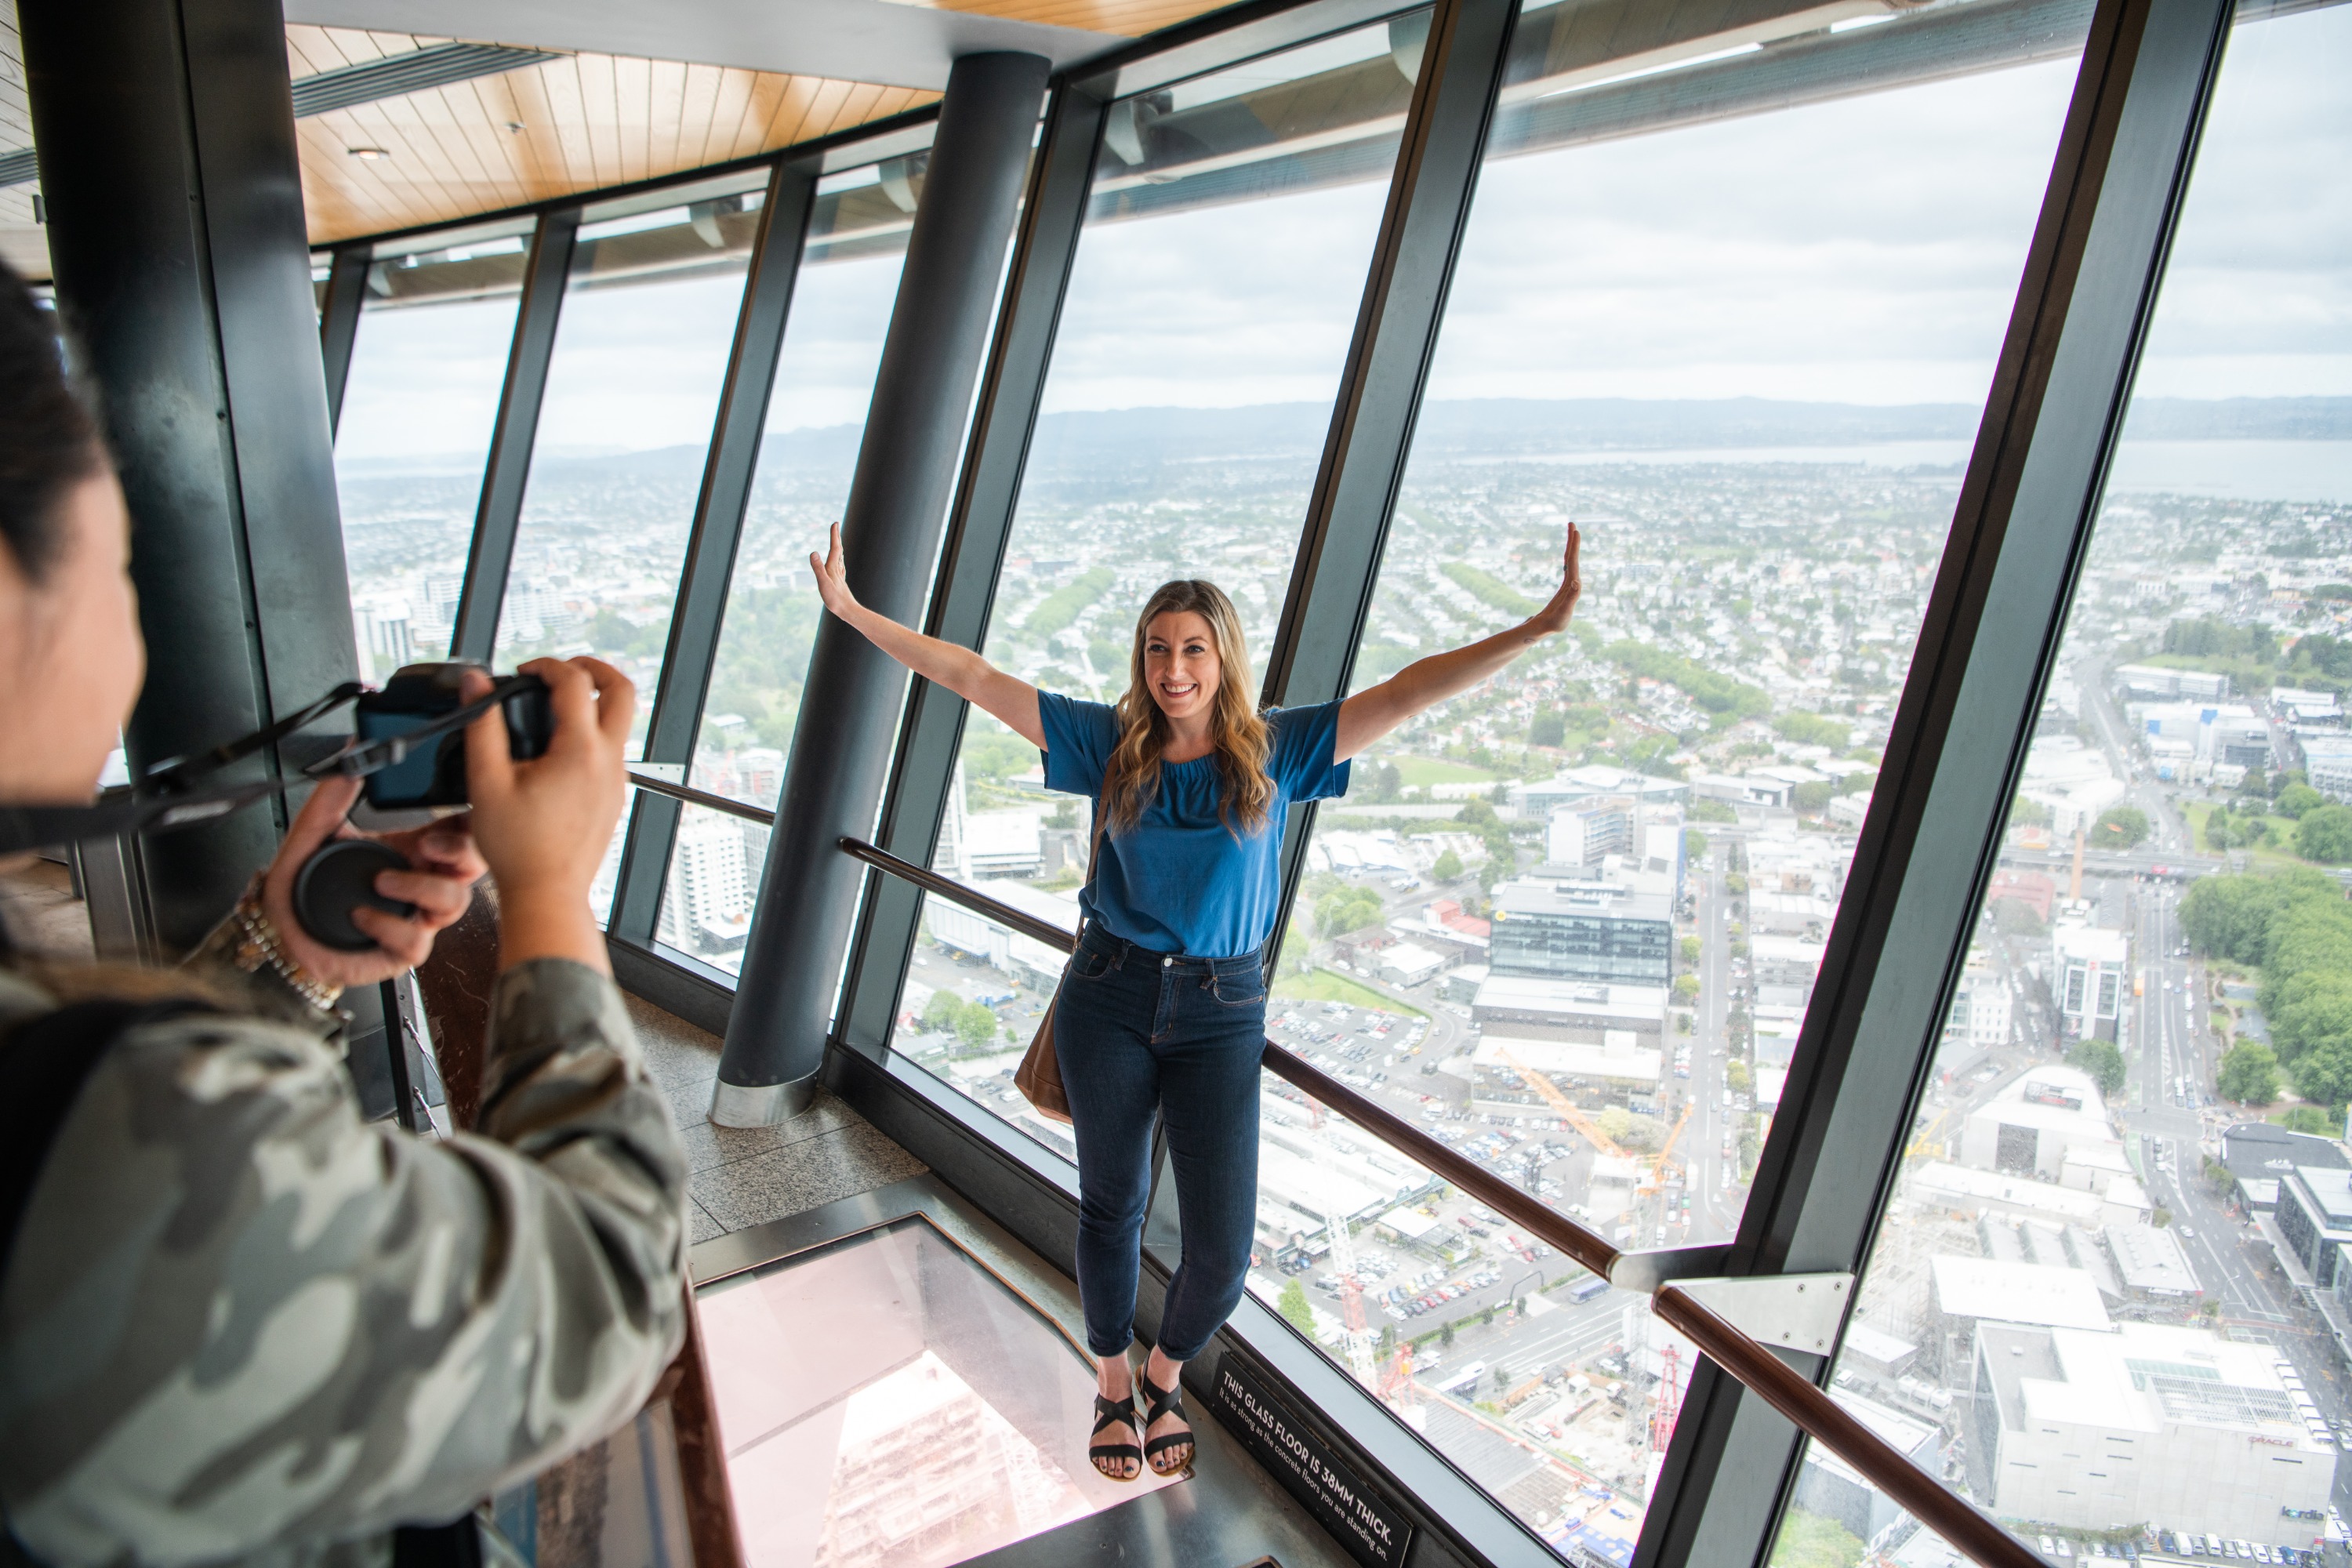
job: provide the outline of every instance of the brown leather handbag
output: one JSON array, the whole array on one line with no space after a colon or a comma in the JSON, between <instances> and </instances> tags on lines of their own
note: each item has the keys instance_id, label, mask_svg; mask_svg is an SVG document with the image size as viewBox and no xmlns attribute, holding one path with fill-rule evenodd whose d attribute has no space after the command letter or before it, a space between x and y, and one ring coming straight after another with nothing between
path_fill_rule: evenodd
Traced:
<instances>
[{"instance_id":1,"label":"brown leather handbag","mask_svg":"<svg viewBox=\"0 0 2352 1568\"><path fill-rule=\"evenodd\" d=\"M1015 1088L1041 1117L1067 1126L1073 1123L1056 1056L1054 1020L1059 988L1054 1001L1050 1001L1029 1047L1014 1076ZM1108 780L1107 769L1103 794L1097 800L1085 885L1092 885L1103 842Z\"/></svg>"}]
</instances>

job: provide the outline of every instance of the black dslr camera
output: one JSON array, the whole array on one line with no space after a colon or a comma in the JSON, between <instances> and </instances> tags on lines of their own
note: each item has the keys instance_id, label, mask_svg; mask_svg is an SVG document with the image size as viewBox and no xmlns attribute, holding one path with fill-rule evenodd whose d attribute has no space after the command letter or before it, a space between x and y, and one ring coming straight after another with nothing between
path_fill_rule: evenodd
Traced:
<instances>
[{"instance_id":1,"label":"black dslr camera","mask_svg":"<svg viewBox=\"0 0 2352 1568\"><path fill-rule=\"evenodd\" d=\"M462 705L462 676L481 666L463 661L412 664L399 668L379 690L360 695L355 705L356 738L361 746L416 733L453 716ZM380 812L467 805L465 729L443 727L399 759L365 775L367 805ZM549 689L537 675L516 675L499 680L498 697L503 710L510 755L519 762L544 755L553 731Z\"/></svg>"},{"instance_id":2,"label":"black dslr camera","mask_svg":"<svg viewBox=\"0 0 2352 1568\"><path fill-rule=\"evenodd\" d=\"M380 690L360 693L355 701L355 737L349 753L353 771L364 771L366 805L379 813L457 807L468 805L465 724L493 702L503 710L510 756L520 762L545 754L552 734L550 692L541 678L525 673L499 679L489 697L467 705L460 691L463 676L479 665L451 661L408 665L396 671ZM377 840L330 839L299 868L291 894L298 921L315 940L341 951L363 952L378 945L350 919L353 910L364 904L406 919L415 906L377 893L373 879L382 871L407 869L406 858Z\"/></svg>"},{"instance_id":3,"label":"black dslr camera","mask_svg":"<svg viewBox=\"0 0 2352 1568\"><path fill-rule=\"evenodd\" d=\"M366 804L377 813L424 813L468 804L464 728L493 705L502 708L511 756L520 762L545 755L554 730L550 690L541 678L525 673L494 678L491 691L467 703L460 693L463 676L479 665L456 661L405 666L373 693L351 681L339 686L317 701L247 736L148 767L131 785L110 791L94 805L0 805L0 854L110 836L164 830L206 822L307 783L331 777L363 777ZM323 943L348 951L364 951L378 945L349 920L352 910L363 903L406 918L415 907L375 893L373 880L382 871L407 868L404 858L375 839L331 839L299 869L294 889L295 913L303 928ZM283 742L346 702L356 702L356 736L331 754L289 771L226 784L215 778L223 770Z\"/></svg>"}]
</instances>

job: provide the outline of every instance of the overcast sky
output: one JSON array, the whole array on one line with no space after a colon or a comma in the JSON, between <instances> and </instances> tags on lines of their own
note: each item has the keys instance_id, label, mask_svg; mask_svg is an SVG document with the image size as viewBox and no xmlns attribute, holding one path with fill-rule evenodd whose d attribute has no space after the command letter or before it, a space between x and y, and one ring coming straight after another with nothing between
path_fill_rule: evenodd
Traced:
<instances>
[{"instance_id":1,"label":"overcast sky","mask_svg":"<svg viewBox=\"0 0 2352 1568\"><path fill-rule=\"evenodd\" d=\"M1879 403L1981 400L2004 329L2074 75L2072 62L2034 67L1495 163L1484 174L1431 390L1433 396L1771 397ZM2212 117L2140 385L2175 396L2352 395L2352 5L2240 28ZM1385 192L1367 184L1090 228L1073 278L1046 397L1048 409L1247 404L1332 396ZM548 451L637 449L707 440L740 285L730 279L579 293L567 303L540 443ZM491 304L370 312L358 345L341 449L347 458L483 449L495 407L513 306ZM846 423L862 416L898 266L889 258L805 268L798 286L771 427Z\"/></svg>"}]
</instances>

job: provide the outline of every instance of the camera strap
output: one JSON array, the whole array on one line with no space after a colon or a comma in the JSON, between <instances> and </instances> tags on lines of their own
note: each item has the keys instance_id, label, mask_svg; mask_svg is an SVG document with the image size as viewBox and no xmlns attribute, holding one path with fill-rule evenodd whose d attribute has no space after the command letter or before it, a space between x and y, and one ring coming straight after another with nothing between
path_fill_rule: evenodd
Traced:
<instances>
[{"instance_id":1,"label":"camera strap","mask_svg":"<svg viewBox=\"0 0 2352 1568\"><path fill-rule=\"evenodd\" d=\"M527 678L510 676L495 679L491 692L397 735L365 741L356 739L288 776L205 786L204 781L226 767L274 746L368 689L358 682L344 682L316 701L266 728L203 752L167 760L145 771L134 784L104 792L93 805L0 805L0 855L125 833L171 830L221 817L259 801L331 777L362 777L399 763L415 749L463 728L527 684Z\"/></svg>"}]
</instances>

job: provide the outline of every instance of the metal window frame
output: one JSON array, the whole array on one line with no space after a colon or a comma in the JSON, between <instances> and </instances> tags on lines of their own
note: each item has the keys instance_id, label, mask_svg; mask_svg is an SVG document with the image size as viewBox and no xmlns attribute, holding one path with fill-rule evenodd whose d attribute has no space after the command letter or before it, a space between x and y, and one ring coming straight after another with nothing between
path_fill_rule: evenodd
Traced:
<instances>
[{"instance_id":1,"label":"metal window frame","mask_svg":"<svg viewBox=\"0 0 2352 1568\"><path fill-rule=\"evenodd\" d=\"M1890 763L1855 858L1864 874L1841 908L1792 1071L1790 1104L1766 1149L1729 1273L1859 1267L1891 1191L1907 1122L1998 846L2000 826L2063 625L2228 27L2229 0L2102 0L1888 752ZM1465 88L1441 92L1424 66L1267 677L1267 697L1297 703L1342 694L1370 601L1491 117L1489 99L1463 165ZM1167 72L1185 77L1412 7L1352 3L1253 6L1066 74L1056 85L932 597L927 630L973 647L982 642L1086 206L1107 101ZM863 900L825 1080L1049 1257L1065 1262L1075 1184L1061 1161L889 1052L889 1035L920 908L909 889L887 884ZM1801 1451L1793 1428L1706 1366L1697 1373L1635 1559L1642 1568L1762 1561L1770 1549ZM1386 1417L1385 1408L1271 1315L1246 1301L1221 1342L1269 1367L1307 1400L1327 1436L1444 1521L1414 1561L1557 1562L1513 1516ZM534 276L556 228L564 252L538 340L527 284L467 574L467 600L488 652L569 258L571 224L593 192L545 209L531 248ZM928 860L961 741L964 704L918 681L902 727L877 839L896 854ZM657 707L681 714L688 663L706 678L728 578L701 508ZM1512 8L1502 0L1444 0L1425 58L1449 60L1466 26ZM644 950L627 968L709 985L707 977ZM828 153L934 114L926 110L826 140ZM501 456L509 458L514 507L490 505ZM1294 822L1292 888L1308 823ZM1790 1355L1818 1383L1830 1362Z\"/></svg>"},{"instance_id":2,"label":"metal window frame","mask_svg":"<svg viewBox=\"0 0 2352 1568\"><path fill-rule=\"evenodd\" d=\"M482 481L459 601L452 620L450 658L487 661L494 649L560 319L575 249L582 208L576 204L541 213L531 238L501 395Z\"/></svg>"},{"instance_id":3,"label":"metal window frame","mask_svg":"<svg viewBox=\"0 0 2352 1568\"><path fill-rule=\"evenodd\" d=\"M652 702L642 760L656 766L677 766L682 783L691 765L761 447L767 416L823 159L806 155L779 160L771 172L685 554L661 671ZM683 809L677 801L638 791L625 844L607 929L613 938L652 950L668 863Z\"/></svg>"},{"instance_id":4,"label":"metal window frame","mask_svg":"<svg viewBox=\"0 0 2352 1568\"><path fill-rule=\"evenodd\" d=\"M320 321L320 334L331 441L338 432L369 271L373 264L373 247L359 244L339 247L332 253Z\"/></svg>"},{"instance_id":5,"label":"metal window frame","mask_svg":"<svg viewBox=\"0 0 2352 1568\"><path fill-rule=\"evenodd\" d=\"M1727 1273L1754 1275L1859 1267L1883 1213L1906 1126L1966 946L2081 563L2220 55L2228 0L2105 0L2094 25L2004 349L1889 750L1903 772L1881 795L1856 857L1869 881L1843 902L1791 1081L1803 1112L1777 1124ZM1369 409L1342 396L1267 683L1268 697L1304 701L1341 693L1380 563L1380 535L1406 460L1422 378L1411 375L1411 395ZM1646 1517L1639 1568L1766 1560L1802 1451L1796 1429L1712 1367L1702 1368ZM1472 1550L1497 1561L1524 1526L1425 1451L1372 1455L1356 1439L1390 1423L1347 1419L1328 1434L1417 1499L1449 1493L1448 1521L1506 1526ZM1426 316L1395 302L1352 352L1348 392L1360 395L1371 363L1409 373L1419 329L1433 347L1454 257L1449 253ZM1323 1416L1380 1411L1338 1368L1309 1352L1281 1370ZM888 1020L867 1010L845 1046L884 1071L842 1087L887 1117L872 1090L920 1070L876 1056ZM1287 1337L1244 1307L1223 1338L1263 1356ZM986 1114L945 1092L926 1096L929 1123L972 1130ZM989 1139L996 1158L1043 1173L1049 1159L1014 1134ZM1377 424L1387 412L1395 447L1352 439L1351 416ZM1343 498L1372 508L1373 524L1337 535ZM905 962L894 939L887 991L894 1001ZM1787 1353L1816 1383L1832 1360ZM1906 1048L1864 1052L1857 1042L1892 1034ZM932 1143L907 1117L888 1116L894 1132ZM1419 94L1408 137L1432 130ZM1423 259L1438 225L1424 214ZM862 992L880 994L880 979L860 974ZM1873 1160L1831 1157L1859 1147ZM862 941L860 959L886 958ZM1372 319L1377 275L1363 307ZM1857 1163L1878 1180L1854 1181Z\"/></svg>"},{"instance_id":6,"label":"metal window frame","mask_svg":"<svg viewBox=\"0 0 2352 1568\"><path fill-rule=\"evenodd\" d=\"M977 650L984 640L1084 218L1108 99L1066 79L1056 85L1043 125L981 388L924 629L929 635ZM961 698L918 678L912 679L876 839L894 853L928 865L943 819L968 707ZM888 1052L891 1026L916 938L921 902L916 890L886 879L870 879L851 943L835 1030L835 1043L877 1059Z\"/></svg>"},{"instance_id":7,"label":"metal window frame","mask_svg":"<svg viewBox=\"0 0 2352 1568\"><path fill-rule=\"evenodd\" d=\"M1727 1273L1749 1275L1862 1268L1896 1180L1903 1144L1998 854L2006 817L2084 557L2229 29L2232 0L2100 0L1916 658L1794 1058L1783 1103L1803 1109L1779 1121L1764 1152ZM1698 1368L1660 1481L1663 1494L1698 1504L1652 1511L1635 1564L1762 1563L1770 1551L1802 1454L1796 1429L1710 1365ZM1832 1356L1785 1355L1818 1385L1831 1374Z\"/></svg>"}]
</instances>

